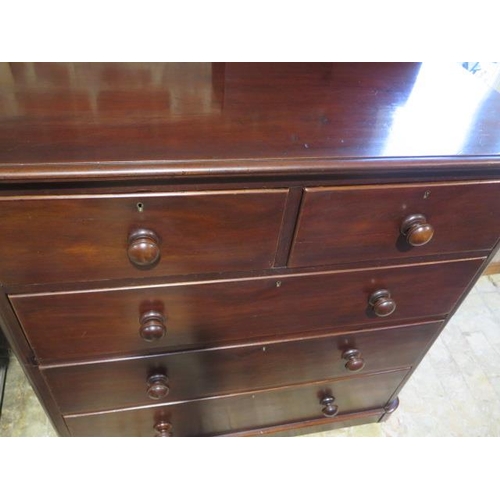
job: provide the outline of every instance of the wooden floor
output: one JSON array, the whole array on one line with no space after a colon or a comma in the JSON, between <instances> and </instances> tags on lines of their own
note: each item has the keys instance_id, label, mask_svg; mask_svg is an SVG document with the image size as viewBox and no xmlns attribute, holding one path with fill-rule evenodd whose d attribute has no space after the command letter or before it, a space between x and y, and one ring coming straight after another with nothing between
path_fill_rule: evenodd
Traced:
<instances>
[{"instance_id":1,"label":"wooden floor","mask_svg":"<svg viewBox=\"0 0 500 500\"><path fill-rule=\"evenodd\" d=\"M313 436L500 436L500 274L482 277L400 394L400 407L387 422L310 435ZM17 361L11 360L7 374L3 411L0 420L0 436L56 436L54 431L37 400Z\"/></svg>"}]
</instances>

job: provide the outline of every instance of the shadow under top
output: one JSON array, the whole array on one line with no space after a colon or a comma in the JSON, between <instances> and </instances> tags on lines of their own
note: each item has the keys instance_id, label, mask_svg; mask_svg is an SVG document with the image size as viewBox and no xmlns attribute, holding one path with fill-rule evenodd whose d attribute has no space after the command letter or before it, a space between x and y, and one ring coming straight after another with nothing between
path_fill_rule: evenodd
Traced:
<instances>
[{"instance_id":1,"label":"shadow under top","mask_svg":"<svg viewBox=\"0 0 500 500\"><path fill-rule=\"evenodd\" d=\"M418 164L429 169L454 168L500 171L500 95L457 63L57 63L0 63L0 181L13 181L170 177L187 176L324 173L385 167L404 170Z\"/></svg>"}]
</instances>

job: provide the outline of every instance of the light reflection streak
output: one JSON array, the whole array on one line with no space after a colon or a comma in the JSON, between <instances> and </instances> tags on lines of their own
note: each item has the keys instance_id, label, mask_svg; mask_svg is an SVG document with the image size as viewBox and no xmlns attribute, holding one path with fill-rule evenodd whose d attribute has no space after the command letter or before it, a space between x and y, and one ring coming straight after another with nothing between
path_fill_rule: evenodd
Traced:
<instances>
[{"instance_id":1,"label":"light reflection streak","mask_svg":"<svg viewBox=\"0 0 500 500\"><path fill-rule=\"evenodd\" d=\"M490 90L487 85L470 75L457 63L423 63L409 97L404 105L395 109L390 133L383 152L383 156L417 156L422 154L429 155L453 155L460 154L466 143L471 127L475 122L475 118Z\"/></svg>"}]
</instances>

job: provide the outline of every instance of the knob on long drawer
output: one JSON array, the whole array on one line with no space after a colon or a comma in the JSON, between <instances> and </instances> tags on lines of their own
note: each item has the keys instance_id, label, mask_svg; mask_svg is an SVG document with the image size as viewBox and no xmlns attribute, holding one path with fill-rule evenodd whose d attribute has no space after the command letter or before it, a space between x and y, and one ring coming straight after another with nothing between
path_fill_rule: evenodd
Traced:
<instances>
[{"instance_id":1,"label":"knob on long drawer","mask_svg":"<svg viewBox=\"0 0 500 500\"><path fill-rule=\"evenodd\" d=\"M144 340L149 342L156 341L162 338L166 333L165 318L162 314L157 311L147 311L141 315L140 322L141 325L139 331L140 335Z\"/></svg>"},{"instance_id":2,"label":"knob on long drawer","mask_svg":"<svg viewBox=\"0 0 500 500\"><path fill-rule=\"evenodd\" d=\"M372 308L375 314L380 317L385 317L391 315L395 311L396 307L396 303L388 290L382 289L375 292L370 296L369 300L369 304Z\"/></svg>"},{"instance_id":3,"label":"knob on long drawer","mask_svg":"<svg viewBox=\"0 0 500 500\"><path fill-rule=\"evenodd\" d=\"M160 421L154 425L155 435L157 437L172 437L173 435L172 430L172 426L173 425L168 422L164 421Z\"/></svg>"},{"instance_id":4,"label":"knob on long drawer","mask_svg":"<svg viewBox=\"0 0 500 500\"><path fill-rule=\"evenodd\" d=\"M400 229L401 233L405 236L408 243L413 246L421 246L427 244L432 238L434 234L434 229L432 225L428 223L426 217L422 214L413 214L406 217L403 221Z\"/></svg>"},{"instance_id":5,"label":"knob on long drawer","mask_svg":"<svg viewBox=\"0 0 500 500\"><path fill-rule=\"evenodd\" d=\"M347 361L345 365L346 370L352 372L356 372L360 371L364 368L365 364L364 360L361 356L361 352L357 349L346 349L342 354L342 358Z\"/></svg>"},{"instance_id":6,"label":"knob on long drawer","mask_svg":"<svg viewBox=\"0 0 500 500\"><path fill-rule=\"evenodd\" d=\"M148 377L147 384L147 394L150 399L157 400L165 398L169 394L170 390L169 384L169 380L167 376L163 374L155 374Z\"/></svg>"},{"instance_id":7,"label":"knob on long drawer","mask_svg":"<svg viewBox=\"0 0 500 500\"><path fill-rule=\"evenodd\" d=\"M160 239L155 232L147 229L139 229L129 234L128 241L128 258L133 264L139 267L149 267L157 263L160 258Z\"/></svg>"},{"instance_id":8,"label":"knob on long drawer","mask_svg":"<svg viewBox=\"0 0 500 500\"><path fill-rule=\"evenodd\" d=\"M339 408L337 405L333 404L335 400L335 398L334 397L330 395L326 395L320 400L320 404L323 405L322 412L324 416L329 417L333 417L338 414Z\"/></svg>"}]
</instances>

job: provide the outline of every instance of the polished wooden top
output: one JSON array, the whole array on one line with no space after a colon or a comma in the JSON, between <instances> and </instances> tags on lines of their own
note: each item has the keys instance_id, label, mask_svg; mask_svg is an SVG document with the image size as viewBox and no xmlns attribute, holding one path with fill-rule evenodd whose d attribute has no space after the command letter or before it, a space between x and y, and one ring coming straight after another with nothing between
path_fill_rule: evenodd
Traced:
<instances>
[{"instance_id":1,"label":"polished wooden top","mask_svg":"<svg viewBox=\"0 0 500 500\"><path fill-rule=\"evenodd\" d=\"M197 175L211 173L229 174L274 171L298 172L360 167L372 163L403 165L399 158L417 161L431 169L442 163L489 166L498 170L500 147L500 95L456 63L129 63L0 63L0 180L10 180L47 177L71 178L85 173L96 178L117 175Z\"/></svg>"}]
</instances>

